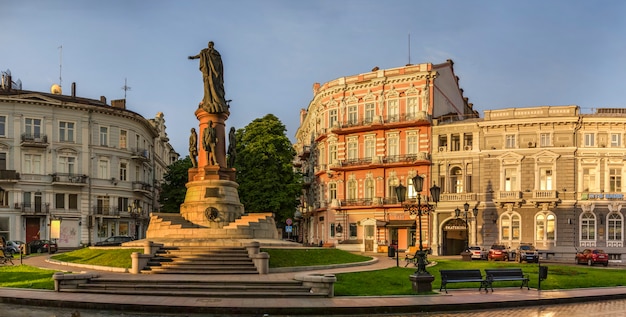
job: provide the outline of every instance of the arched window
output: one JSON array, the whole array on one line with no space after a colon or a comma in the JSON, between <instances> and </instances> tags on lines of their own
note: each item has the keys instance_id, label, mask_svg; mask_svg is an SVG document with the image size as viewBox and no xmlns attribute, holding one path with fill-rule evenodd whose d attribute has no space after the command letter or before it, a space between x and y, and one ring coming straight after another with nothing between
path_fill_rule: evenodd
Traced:
<instances>
[{"instance_id":1,"label":"arched window","mask_svg":"<svg viewBox=\"0 0 626 317\"><path fill-rule=\"evenodd\" d=\"M450 172L450 178L451 192L454 193L463 193L463 181L464 177L463 172L460 167L453 167Z\"/></svg>"},{"instance_id":2,"label":"arched window","mask_svg":"<svg viewBox=\"0 0 626 317\"><path fill-rule=\"evenodd\" d=\"M607 242L608 246L617 247L622 247L623 245L622 241L623 237L622 232L623 220L621 214L614 212L609 215L607 221L607 227L608 225L607 232L608 232L607 237Z\"/></svg>"},{"instance_id":3,"label":"arched window","mask_svg":"<svg viewBox=\"0 0 626 317\"><path fill-rule=\"evenodd\" d=\"M550 213L546 214L542 213L536 216L535 221L536 241L555 241L555 218L554 214Z\"/></svg>"},{"instance_id":4,"label":"arched window","mask_svg":"<svg viewBox=\"0 0 626 317\"><path fill-rule=\"evenodd\" d=\"M596 224L595 215L591 213L587 212L588 213L584 213L581 217L581 231L580 229L581 234L580 241L584 240L593 241L593 242L595 246L595 228Z\"/></svg>"},{"instance_id":5,"label":"arched window","mask_svg":"<svg viewBox=\"0 0 626 317\"><path fill-rule=\"evenodd\" d=\"M501 226L500 242L519 242L521 234L520 230L521 226L521 222L519 214L503 214L500 220Z\"/></svg>"},{"instance_id":6,"label":"arched window","mask_svg":"<svg viewBox=\"0 0 626 317\"><path fill-rule=\"evenodd\" d=\"M365 199L369 200L373 199L374 195L375 188L374 187L374 180L371 178L367 178L365 181Z\"/></svg>"}]
</instances>

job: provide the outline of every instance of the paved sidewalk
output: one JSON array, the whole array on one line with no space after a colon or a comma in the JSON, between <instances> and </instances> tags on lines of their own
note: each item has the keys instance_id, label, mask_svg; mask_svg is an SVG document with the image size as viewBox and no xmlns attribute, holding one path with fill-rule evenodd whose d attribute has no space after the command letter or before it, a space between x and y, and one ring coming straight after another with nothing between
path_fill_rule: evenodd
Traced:
<instances>
[{"instance_id":1,"label":"paved sidewalk","mask_svg":"<svg viewBox=\"0 0 626 317\"><path fill-rule=\"evenodd\" d=\"M41 290L0 288L0 302L16 304L31 304L57 307L105 310L137 311L159 313L177 313L188 314L192 313L238 315L332 315L348 315L399 314L440 311L451 311L578 302L584 301L626 298L626 286L613 288L601 288L548 291L543 291L514 288L498 288L492 293L480 292L476 289L453 289L447 293L424 296L385 296L314 298L230 298L139 296L69 293ZM136 275L98 270L92 267L78 268L50 263L47 255L24 258L24 264L40 267L75 272L97 272L102 275L115 275L124 274L130 279L141 279L142 275ZM317 272L332 273L373 270L395 266L397 261L384 257L376 257L377 261L373 261L367 266L336 268L308 271L312 273ZM289 279L303 272L286 272L258 275L258 279L271 280L280 280ZM252 276L222 275L218 280L250 279ZM181 276L166 274L154 274L149 277L170 280ZM208 278L215 280L215 277L198 277L199 279ZM14 263L19 264L19 257Z\"/></svg>"}]
</instances>

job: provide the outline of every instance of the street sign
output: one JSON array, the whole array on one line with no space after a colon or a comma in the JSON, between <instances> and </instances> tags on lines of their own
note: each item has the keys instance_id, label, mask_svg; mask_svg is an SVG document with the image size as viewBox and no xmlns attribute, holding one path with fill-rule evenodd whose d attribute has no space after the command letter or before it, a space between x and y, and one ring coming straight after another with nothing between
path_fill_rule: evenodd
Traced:
<instances>
[{"instance_id":1,"label":"street sign","mask_svg":"<svg viewBox=\"0 0 626 317\"><path fill-rule=\"evenodd\" d=\"M293 223L291 218L287 218L286 220L286 224L289 226L293 225L291 224Z\"/></svg>"},{"instance_id":2,"label":"street sign","mask_svg":"<svg viewBox=\"0 0 626 317\"><path fill-rule=\"evenodd\" d=\"M285 232L290 233L292 232L292 226L286 226L285 228Z\"/></svg>"}]
</instances>

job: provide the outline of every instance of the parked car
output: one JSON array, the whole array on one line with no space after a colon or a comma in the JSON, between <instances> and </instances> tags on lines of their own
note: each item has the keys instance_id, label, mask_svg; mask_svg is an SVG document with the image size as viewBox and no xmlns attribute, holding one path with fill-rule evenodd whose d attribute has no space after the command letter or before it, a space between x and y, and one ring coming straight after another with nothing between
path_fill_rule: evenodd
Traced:
<instances>
[{"instance_id":1,"label":"parked car","mask_svg":"<svg viewBox=\"0 0 626 317\"><path fill-rule=\"evenodd\" d=\"M508 248L503 245L499 244L495 244L491 246L491 247L488 254L488 260L490 261L499 260L504 261L508 261L509 259L509 253L507 249Z\"/></svg>"},{"instance_id":2,"label":"parked car","mask_svg":"<svg viewBox=\"0 0 626 317\"><path fill-rule=\"evenodd\" d=\"M597 264L601 264L606 267L608 264L609 256L603 250L599 249L585 249L581 252L577 252L576 257L576 264L586 264L590 266Z\"/></svg>"},{"instance_id":3,"label":"parked car","mask_svg":"<svg viewBox=\"0 0 626 317\"><path fill-rule=\"evenodd\" d=\"M539 261L539 254L535 247L533 245L529 244L521 244L516 248L515 253L515 260L521 264L524 260L528 263L538 263Z\"/></svg>"},{"instance_id":4,"label":"parked car","mask_svg":"<svg viewBox=\"0 0 626 317\"><path fill-rule=\"evenodd\" d=\"M53 253L57 252L58 248L57 244L48 240L34 240L28 243L28 247L31 253L44 253L46 252Z\"/></svg>"},{"instance_id":5,"label":"parked car","mask_svg":"<svg viewBox=\"0 0 626 317\"><path fill-rule=\"evenodd\" d=\"M472 259L482 260L486 260L488 255L488 252L484 249L479 246L470 246L468 250L472 253L471 258Z\"/></svg>"},{"instance_id":6,"label":"parked car","mask_svg":"<svg viewBox=\"0 0 626 317\"><path fill-rule=\"evenodd\" d=\"M133 239L132 237L128 236L112 236L102 241L96 242L95 246L120 246L121 244L125 242L132 241Z\"/></svg>"},{"instance_id":7,"label":"parked car","mask_svg":"<svg viewBox=\"0 0 626 317\"><path fill-rule=\"evenodd\" d=\"M17 254L21 253L20 249L20 245L24 243L20 241L16 241L10 240L8 241L6 241L5 253L12 254L10 255L17 253Z\"/></svg>"}]
</instances>

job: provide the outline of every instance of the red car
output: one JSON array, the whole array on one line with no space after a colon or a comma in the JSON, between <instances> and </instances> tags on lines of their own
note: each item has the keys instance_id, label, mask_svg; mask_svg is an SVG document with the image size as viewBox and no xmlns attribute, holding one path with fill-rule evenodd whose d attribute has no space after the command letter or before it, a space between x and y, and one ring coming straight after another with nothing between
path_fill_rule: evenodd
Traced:
<instances>
[{"instance_id":1,"label":"red car","mask_svg":"<svg viewBox=\"0 0 626 317\"><path fill-rule=\"evenodd\" d=\"M603 250L597 249L585 249L581 252L577 252L576 257L576 264L586 264L590 266L597 264L601 264L606 267L608 264L609 256Z\"/></svg>"},{"instance_id":2,"label":"red car","mask_svg":"<svg viewBox=\"0 0 626 317\"><path fill-rule=\"evenodd\" d=\"M496 244L495 244L491 246L491 247L488 254L488 260L490 261L499 260L504 261L508 261L509 259L509 255L508 250L504 245Z\"/></svg>"}]
</instances>

